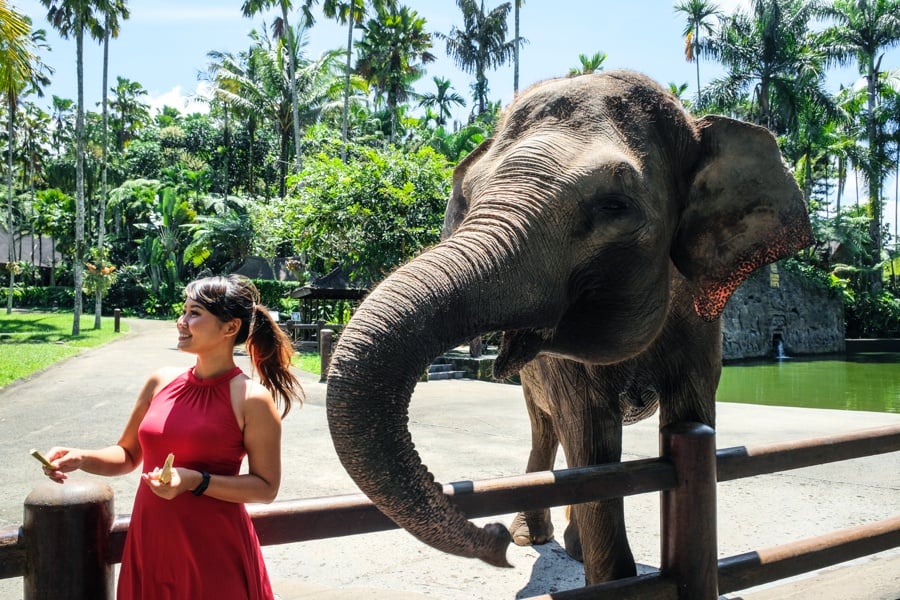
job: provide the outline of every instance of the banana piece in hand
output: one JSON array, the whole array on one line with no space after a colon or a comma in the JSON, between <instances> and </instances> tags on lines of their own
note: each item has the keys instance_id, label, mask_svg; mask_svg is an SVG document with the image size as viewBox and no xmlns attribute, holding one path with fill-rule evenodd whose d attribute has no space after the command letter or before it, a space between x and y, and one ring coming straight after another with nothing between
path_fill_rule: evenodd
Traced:
<instances>
[{"instance_id":1,"label":"banana piece in hand","mask_svg":"<svg viewBox=\"0 0 900 600\"><path fill-rule=\"evenodd\" d=\"M170 453L167 457L161 472L159 476L159 480L161 483L168 484L171 482L171 472L174 459L174 454Z\"/></svg>"}]
</instances>

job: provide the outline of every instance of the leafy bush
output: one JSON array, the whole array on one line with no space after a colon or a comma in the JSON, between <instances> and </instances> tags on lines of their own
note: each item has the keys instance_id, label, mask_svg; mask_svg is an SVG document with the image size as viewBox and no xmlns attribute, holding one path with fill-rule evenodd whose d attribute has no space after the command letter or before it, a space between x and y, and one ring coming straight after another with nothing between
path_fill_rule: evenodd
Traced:
<instances>
[{"instance_id":1,"label":"leafy bush","mask_svg":"<svg viewBox=\"0 0 900 600\"><path fill-rule=\"evenodd\" d=\"M291 292L298 287L299 283L295 281L284 281L255 279L253 281L260 293L261 303L271 310L278 311L282 313L290 313L292 308L296 305L297 301L289 296Z\"/></svg>"},{"instance_id":2,"label":"leafy bush","mask_svg":"<svg viewBox=\"0 0 900 600\"><path fill-rule=\"evenodd\" d=\"M70 310L74 305L74 293L72 287L54 286L24 286L18 290L15 296L15 300L18 305L25 308L51 310ZM1 289L0 296L5 302L7 289Z\"/></svg>"},{"instance_id":3,"label":"leafy bush","mask_svg":"<svg viewBox=\"0 0 900 600\"><path fill-rule=\"evenodd\" d=\"M109 313L118 308L126 315L144 315L144 306L151 292L149 286L142 281L142 269L135 265L128 265L119 269L115 282L111 285L106 295L103 306L104 312Z\"/></svg>"},{"instance_id":4,"label":"leafy bush","mask_svg":"<svg viewBox=\"0 0 900 600\"><path fill-rule=\"evenodd\" d=\"M900 337L900 300L886 290L878 294L866 293L857 293L853 302L846 304L846 336L852 338L867 337Z\"/></svg>"},{"instance_id":5,"label":"leafy bush","mask_svg":"<svg viewBox=\"0 0 900 600\"><path fill-rule=\"evenodd\" d=\"M254 231L269 246L255 248L260 255L291 255L305 257L307 270L321 275L338 266L345 268L353 282L366 284L378 281L397 266L439 240L443 222L443 213L451 187L451 170L447 160L429 147L406 153L393 148L380 149L354 146L351 153L357 158L346 165L337 157L320 154L306 159L302 172L292 181L292 193L284 199L258 206L253 214Z\"/></svg>"}]
</instances>

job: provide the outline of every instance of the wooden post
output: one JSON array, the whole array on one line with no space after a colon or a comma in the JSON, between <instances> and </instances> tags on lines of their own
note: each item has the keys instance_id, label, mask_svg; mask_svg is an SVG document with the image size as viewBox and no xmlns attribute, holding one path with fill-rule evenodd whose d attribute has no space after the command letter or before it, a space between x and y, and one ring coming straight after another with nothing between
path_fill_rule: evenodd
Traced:
<instances>
[{"instance_id":1,"label":"wooden post","mask_svg":"<svg viewBox=\"0 0 900 600\"><path fill-rule=\"evenodd\" d=\"M715 431L708 426L697 423L674 423L662 429L660 439L660 454L675 465L678 484L675 488L661 492L661 572L677 582L679 600L716 600L718 596L716 508L716 460Z\"/></svg>"},{"instance_id":2,"label":"wooden post","mask_svg":"<svg viewBox=\"0 0 900 600\"><path fill-rule=\"evenodd\" d=\"M329 329L320 329L319 334L320 369L320 382L326 382L333 348L333 330Z\"/></svg>"},{"instance_id":3,"label":"wooden post","mask_svg":"<svg viewBox=\"0 0 900 600\"><path fill-rule=\"evenodd\" d=\"M119 334L120 330L121 309L117 308L114 311L114 332Z\"/></svg>"},{"instance_id":4,"label":"wooden post","mask_svg":"<svg viewBox=\"0 0 900 600\"><path fill-rule=\"evenodd\" d=\"M110 531L113 521L113 492L108 485L92 480L69 479L62 485L48 481L38 484L26 498L24 509L23 535L25 546L24 600L52 600L63 598L74 600L111 600L115 598L113 565L108 562L110 543Z\"/></svg>"}]
</instances>

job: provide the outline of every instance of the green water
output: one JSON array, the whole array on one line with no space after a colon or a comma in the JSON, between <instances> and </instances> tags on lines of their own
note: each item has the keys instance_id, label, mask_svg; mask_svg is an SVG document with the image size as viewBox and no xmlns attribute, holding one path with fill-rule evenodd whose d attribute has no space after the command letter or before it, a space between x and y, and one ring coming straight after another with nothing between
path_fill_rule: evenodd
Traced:
<instances>
[{"instance_id":1,"label":"green water","mask_svg":"<svg viewBox=\"0 0 900 600\"><path fill-rule=\"evenodd\" d=\"M799 407L900 413L900 353L865 353L834 358L808 359L790 358L776 361L730 364L724 367L717 393L717 401Z\"/></svg>"}]
</instances>

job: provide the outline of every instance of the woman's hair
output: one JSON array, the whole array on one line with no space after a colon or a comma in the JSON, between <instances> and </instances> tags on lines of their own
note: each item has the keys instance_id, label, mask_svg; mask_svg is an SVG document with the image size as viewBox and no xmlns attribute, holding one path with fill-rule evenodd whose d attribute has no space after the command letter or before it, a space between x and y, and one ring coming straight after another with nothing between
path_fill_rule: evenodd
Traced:
<instances>
[{"instance_id":1,"label":"woman's hair","mask_svg":"<svg viewBox=\"0 0 900 600\"><path fill-rule=\"evenodd\" d=\"M242 323L235 339L235 345L245 343L251 362L260 376L261 383L272 393L276 403L283 405L282 418L290 411L292 401L303 402L304 394L299 382L290 370L293 347L290 339L274 321L268 309L259 303L260 298L258 290L251 280L243 276L233 274L225 277L217 276L198 279L191 282L185 287L185 297L198 303L223 322L238 318Z\"/></svg>"}]
</instances>

